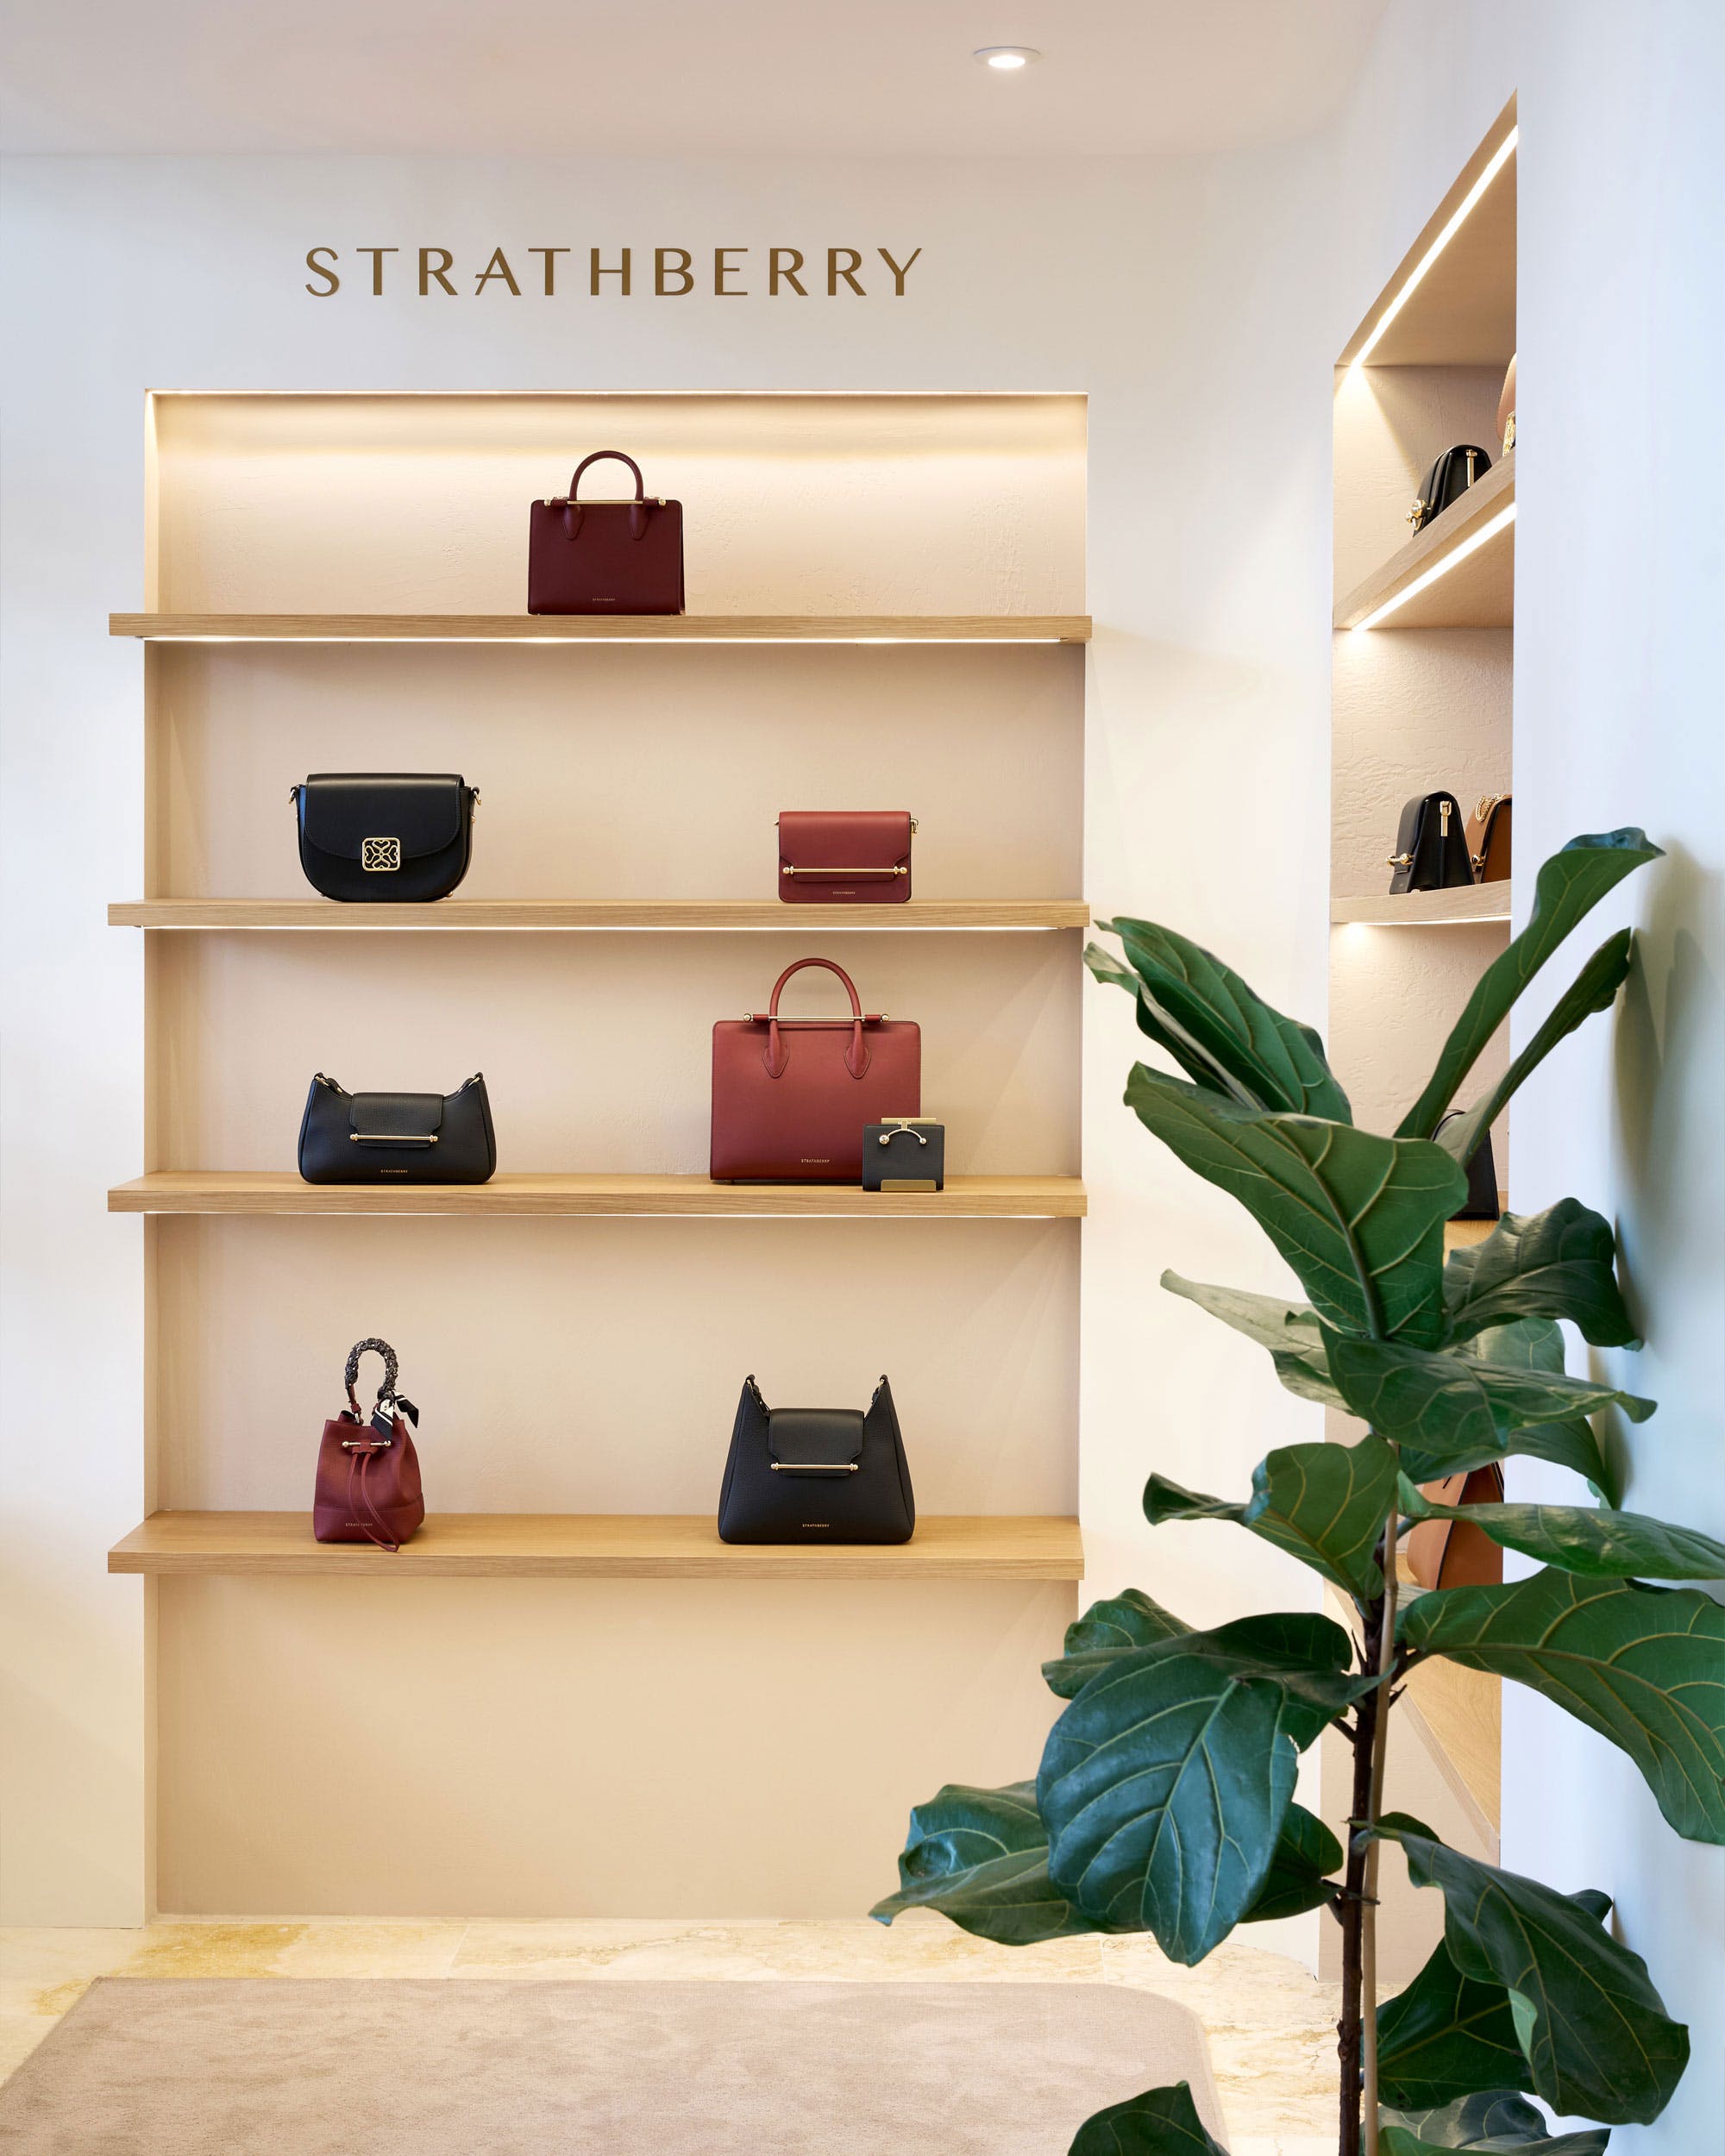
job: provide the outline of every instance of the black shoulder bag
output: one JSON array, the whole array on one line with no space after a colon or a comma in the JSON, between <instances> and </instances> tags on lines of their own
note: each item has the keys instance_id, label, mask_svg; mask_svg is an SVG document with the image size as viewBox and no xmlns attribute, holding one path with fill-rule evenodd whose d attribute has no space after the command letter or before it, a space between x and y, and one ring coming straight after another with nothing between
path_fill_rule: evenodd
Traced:
<instances>
[{"instance_id":1,"label":"black shoulder bag","mask_svg":"<svg viewBox=\"0 0 1725 2156\"><path fill-rule=\"evenodd\" d=\"M768 1408L752 1375L743 1382L719 1500L718 1526L721 1539L730 1543L901 1544L912 1538L915 1518L914 1498L888 1380L883 1375L867 1411Z\"/></svg>"}]
</instances>

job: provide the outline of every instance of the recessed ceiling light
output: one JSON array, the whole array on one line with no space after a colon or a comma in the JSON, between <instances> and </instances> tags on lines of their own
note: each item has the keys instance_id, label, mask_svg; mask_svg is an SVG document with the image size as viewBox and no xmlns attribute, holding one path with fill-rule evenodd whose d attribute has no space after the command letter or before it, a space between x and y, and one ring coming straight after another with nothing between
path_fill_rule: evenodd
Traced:
<instances>
[{"instance_id":1,"label":"recessed ceiling light","mask_svg":"<svg viewBox=\"0 0 1725 2156\"><path fill-rule=\"evenodd\" d=\"M1037 49L1017 46L995 46L977 49L972 55L976 60L998 72L1017 72L1042 57Z\"/></svg>"}]
</instances>

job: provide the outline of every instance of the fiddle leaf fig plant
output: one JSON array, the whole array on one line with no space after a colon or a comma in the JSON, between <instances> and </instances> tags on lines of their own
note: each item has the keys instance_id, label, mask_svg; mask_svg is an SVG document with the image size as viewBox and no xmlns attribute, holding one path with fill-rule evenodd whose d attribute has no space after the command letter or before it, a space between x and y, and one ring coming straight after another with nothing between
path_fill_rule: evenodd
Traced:
<instances>
[{"instance_id":1,"label":"fiddle leaf fig plant","mask_svg":"<svg viewBox=\"0 0 1725 2156\"><path fill-rule=\"evenodd\" d=\"M1725 1608L1686 1583L1725 1578L1725 1545L1695 1530L1626 1511L1595 1417L1646 1420L1655 1404L1615 1382L1566 1369L1564 1324L1593 1348L1635 1350L1641 1343L1618 1283L1611 1225L1575 1199L1501 1221L1481 1244L1446 1254L1445 1226L1466 1199L1465 1160L1523 1080L1591 1013L1609 1009L1635 956L1627 930L1590 957L1506 1073L1444 1124L1492 1034L1586 912L1660 849L1629 829L1575 839L1540 868L1529 923L1484 975L1440 1052L1431 1079L1391 1135L1360 1129L1315 1031L1274 1010L1221 962L1165 926L1128 918L1100 924L1120 946L1086 951L1094 977L1131 995L1139 1031L1175 1067L1133 1066L1125 1103L1177 1159L1245 1206L1293 1272L1300 1301L1164 1275L1163 1285L1264 1350L1285 1388L1365 1422L1354 1444L1303 1443L1270 1451L1244 1495L1201 1494L1151 1472L1142 1501L1150 1523L1228 1523L1275 1545L1319 1576L1352 1617L1352 1633L1313 1612L1251 1616L1200 1631L1134 1589L1092 1604L1043 1674L1061 1706L1034 1777L998 1790L950 1786L913 1810L897 1890L874 1914L931 1907L975 1935L1016 1946L1081 1933L1148 1933L1172 1960L1196 1963L1241 1924L1324 1908L1342 1929L1337 2156L1418 2156L1448 2149L1599 2156L1613 2124L1649 2122L1666 2106L1689 2057L1687 2031L1668 2015L1643 1962L1609 1933L1605 1895L1560 1890L1451 1850L1416 1820L1383 1810L1384 1766L1396 1702L1408 1671L1438 1656L1537 1690L1624 1752L1679 1835L1725 1844ZM1070 2156L1223 2156L1182 2083L1109 2107L1077 2127ZM1375 1985L1377 1871L1384 1844L1445 1903L1444 1940L1411 1984L1380 2003ZM1509 1583L1401 1594L1399 1539L1418 1521L1463 1518L1539 1567ZM1521 1454L1572 1470L1597 1503L1451 1505L1425 1485ZM1293 1799L1300 1754L1335 1728L1353 1759L1346 1841ZM1599 2125L1555 2134L1532 2098Z\"/></svg>"}]
</instances>

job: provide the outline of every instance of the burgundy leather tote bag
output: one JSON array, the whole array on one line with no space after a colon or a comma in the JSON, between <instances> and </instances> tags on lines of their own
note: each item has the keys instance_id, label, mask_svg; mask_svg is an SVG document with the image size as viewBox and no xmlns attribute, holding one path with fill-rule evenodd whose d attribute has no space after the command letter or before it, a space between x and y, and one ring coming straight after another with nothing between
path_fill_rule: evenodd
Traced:
<instances>
[{"instance_id":1,"label":"burgundy leather tote bag","mask_svg":"<svg viewBox=\"0 0 1725 2156\"><path fill-rule=\"evenodd\" d=\"M549 615L674 615L684 611L682 505L674 500L646 498L640 467L621 452L600 451L585 457L574 471L568 496L533 502L530 514L529 613ZM626 465L636 484L633 498L577 499L580 480L591 465L608 458Z\"/></svg>"},{"instance_id":2,"label":"burgundy leather tote bag","mask_svg":"<svg viewBox=\"0 0 1725 2156\"><path fill-rule=\"evenodd\" d=\"M810 956L788 966L774 986L768 1012L714 1025L710 1175L715 1180L860 1184L864 1125L920 1113L920 1035L918 1025L864 1012L850 976L832 961ZM807 968L824 968L842 981L850 1005L850 1016L828 1018L780 1018L780 996L792 976Z\"/></svg>"},{"instance_id":3,"label":"burgundy leather tote bag","mask_svg":"<svg viewBox=\"0 0 1725 2156\"><path fill-rule=\"evenodd\" d=\"M390 1551L396 1551L423 1522L424 1510L419 1466L407 1421L417 1422L417 1409L396 1394L397 1357L387 1344L375 1338L356 1343L348 1359L345 1374L348 1407L324 1424L318 1453L313 1507L313 1537L322 1543L367 1542ZM386 1374L369 1419L361 1412L355 1390L361 1357L370 1351L384 1357Z\"/></svg>"}]
</instances>

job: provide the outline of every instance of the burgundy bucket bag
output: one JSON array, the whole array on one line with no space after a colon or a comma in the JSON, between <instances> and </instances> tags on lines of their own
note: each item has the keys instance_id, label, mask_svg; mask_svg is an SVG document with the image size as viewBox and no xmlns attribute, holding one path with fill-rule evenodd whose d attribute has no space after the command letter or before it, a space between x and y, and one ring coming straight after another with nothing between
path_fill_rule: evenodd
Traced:
<instances>
[{"instance_id":1,"label":"burgundy bucket bag","mask_svg":"<svg viewBox=\"0 0 1725 2156\"><path fill-rule=\"evenodd\" d=\"M530 508L528 612L541 615L676 615L684 611L682 509L679 501L645 498L642 472L634 461L618 451L599 451L586 456L575 469L567 497L535 501ZM623 462L635 479L633 498L578 500L579 483L590 465L608 459Z\"/></svg>"},{"instance_id":2,"label":"burgundy bucket bag","mask_svg":"<svg viewBox=\"0 0 1725 2156\"><path fill-rule=\"evenodd\" d=\"M920 1113L920 1035L918 1025L864 1012L849 975L832 961L810 956L787 967L773 988L768 1012L714 1025L710 1175L713 1180L861 1184L864 1126ZM850 1004L850 1016L828 1018L780 1018L781 994L793 975L807 968L825 968L842 981Z\"/></svg>"},{"instance_id":3,"label":"burgundy bucket bag","mask_svg":"<svg viewBox=\"0 0 1725 2156\"><path fill-rule=\"evenodd\" d=\"M397 1394L398 1359L390 1345L379 1338L367 1338L355 1344L347 1359L345 1379L348 1407L324 1424L318 1454L313 1505L313 1536L322 1543L367 1542L395 1552L423 1523L424 1512L419 1464L407 1424L418 1422L418 1410ZM361 1413L355 1391L361 1357L373 1351L385 1359L385 1378L369 1419Z\"/></svg>"}]
</instances>

